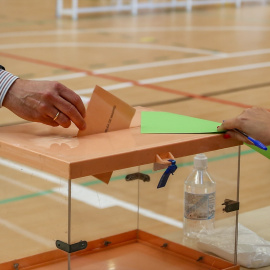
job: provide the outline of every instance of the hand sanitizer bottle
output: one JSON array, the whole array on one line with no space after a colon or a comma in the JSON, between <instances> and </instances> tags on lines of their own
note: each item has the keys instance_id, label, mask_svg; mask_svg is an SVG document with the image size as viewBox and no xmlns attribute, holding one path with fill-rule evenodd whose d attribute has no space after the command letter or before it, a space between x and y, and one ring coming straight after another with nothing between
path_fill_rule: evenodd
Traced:
<instances>
[{"instance_id":1,"label":"hand sanitizer bottle","mask_svg":"<svg viewBox=\"0 0 270 270\"><path fill-rule=\"evenodd\" d=\"M207 170L207 164L208 160L205 154L197 154L194 158L194 167L192 172L187 178L184 184L184 236L191 238L197 238L198 233L206 233L214 229L215 207L215 198L216 184L211 178Z\"/></svg>"}]
</instances>

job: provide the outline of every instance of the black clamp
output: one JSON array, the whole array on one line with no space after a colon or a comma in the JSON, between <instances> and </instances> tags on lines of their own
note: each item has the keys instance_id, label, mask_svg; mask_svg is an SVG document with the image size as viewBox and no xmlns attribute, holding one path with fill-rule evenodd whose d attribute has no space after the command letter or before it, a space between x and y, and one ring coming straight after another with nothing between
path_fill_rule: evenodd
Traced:
<instances>
[{"instance_id":1,"label":"black clamp","mask_svg":"<svg viewBox=\"0 0 270 270\"><path fill-rule=\"evenodd\" d=\"M226 213L235 211L239 210L240 204L238 201L231 200L229 199L225 199L223 204L221 205L225 205L225 208L223 208L223 211L228 212Z\"/></svg>"},{"instance_id":2,"label":"black clamp","mask_svg":"<svg viewBox=\"0 0 270 270\"><path fill-rule=\"evenodd\" d=\"M136 173L126 175L125 179L126 181L130 181L138 179L143 181L144 182L148 182L150 181L150 177L149 175L138 172Z\"/></svg>"},{"instance_id":3,"label":"black clamp","mask_svg":"<svg viewBox=\"0 0 270 270\"><path fill-rule=\"evenodd\" d=\"M85 249L87 246L87 242L85 241L81 241L77 243L72 244L70 245L66 243L59 240L56 240L56 246L57 248L66 252L69 253L77 252L77 251Z\"/></svg>"},{"instance_id":4,"label":"black clamp","mask_svg":"<svg viewBox=\"0 0 270 270\"><path fill-rule=\"evenodd\" d=\"M5 70L5 67L1 65L0 64L0 69Z\"/></svg>"}]
</instances>

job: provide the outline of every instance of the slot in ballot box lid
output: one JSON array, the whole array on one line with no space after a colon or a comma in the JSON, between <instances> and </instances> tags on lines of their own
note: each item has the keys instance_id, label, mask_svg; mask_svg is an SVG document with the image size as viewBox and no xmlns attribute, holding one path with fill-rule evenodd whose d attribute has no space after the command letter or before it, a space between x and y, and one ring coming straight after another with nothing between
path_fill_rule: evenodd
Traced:
<instances>
[{"instance_id":1,"label":"slot in ballot box lid","mask_svg":"<svg viewBox=\"0 0 270 270\"><path fill-rule=\"evenodd\" d=\"M168 152L171 152L175 158L236 146L242 143L231 139L226 141L221 134L141 134L140 125L140 111L149 109L140 107L136 107L136 113L129 129L91 135L87 136L77 137L77 129L74 125L67 129L60 127L52 127L38 123L28 123L10 126L0 127L0 156L25 165L68 179L73 179L85 176L100 174L116 170L155 162L156 155Z\"/></svg>"}]
</instances>

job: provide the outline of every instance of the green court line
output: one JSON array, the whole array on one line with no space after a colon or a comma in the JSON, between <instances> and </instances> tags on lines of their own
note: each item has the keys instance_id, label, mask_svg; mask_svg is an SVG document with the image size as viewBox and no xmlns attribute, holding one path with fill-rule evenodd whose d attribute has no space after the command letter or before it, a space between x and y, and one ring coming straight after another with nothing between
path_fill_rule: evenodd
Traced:
<instances>
[{"instance_id":1,"label":"green court line","mask_svg":"<svg viewBox=\"0 0 270 270\"><path fill-rule=\"evenodd\" d=\"M2 200L0 200L0 205L19 201L36 197L38 197L50 194L55 193L55 191L51 189L52 190L47 190L34 193L20 196L6 199ZM208 159L209 162L213 162L231 158L237 157L238 153L236 152L224 155L213 157ZM104 183L103 182L99 180L95 180L97 181L90 181L79 184L82 186L90 186L100 184ZM185 163L180 163L176 165L179 167L185 167L192 166L194 162L187 162ZM113 177L112 177L110 181L115 181L125 179L125 175L121 175ZM254 153L256 151L252 149L249 150L241 151L241 155L245 155ZM149 170L142 171L142 173L147 174L152 174L157 173L151 169Z\"/></svg>"},{"instance_id":2,"label":"green court line","mask_svg":"<svg viewBox=\"0 0 270 270\"><path fill-rule=\"evenodd\" d=\"M54 193L54 191L52 190L44 190L46 191L41 191L36 193L28 194L16 197L6 199L2 200L0 200L0 205L3 204L5 204L13 202L20 201L25 199L34 198L32 197L37 197L50 194Z\"/></svg>"}]
</instances>

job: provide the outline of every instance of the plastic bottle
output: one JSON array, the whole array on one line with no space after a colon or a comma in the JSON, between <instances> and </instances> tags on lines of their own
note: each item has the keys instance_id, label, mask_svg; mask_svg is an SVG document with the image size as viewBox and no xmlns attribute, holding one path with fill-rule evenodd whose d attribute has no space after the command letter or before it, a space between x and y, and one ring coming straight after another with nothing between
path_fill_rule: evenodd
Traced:
<instances>
[{"instance_id":1,"label":"plastic bottle","mask_svg":"<svg viewBox=\"0 0 270 270\"><path fill-rule=\"evenodd\" d=\"M207 170L207 166L208 160L205 154L197 154L194 158L194 167L192 172L187 178L184 184L184 236L190 238L197 238L198 233L206 233L214 229L215 209L215 198L216 184L211 178Z\"/></svg>"}]
</instances>

